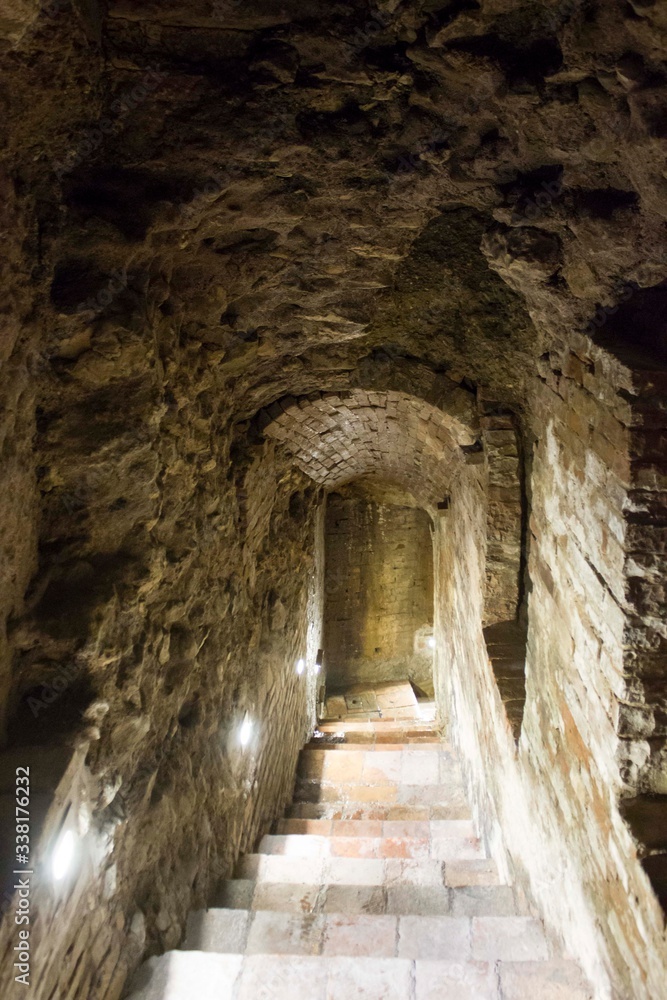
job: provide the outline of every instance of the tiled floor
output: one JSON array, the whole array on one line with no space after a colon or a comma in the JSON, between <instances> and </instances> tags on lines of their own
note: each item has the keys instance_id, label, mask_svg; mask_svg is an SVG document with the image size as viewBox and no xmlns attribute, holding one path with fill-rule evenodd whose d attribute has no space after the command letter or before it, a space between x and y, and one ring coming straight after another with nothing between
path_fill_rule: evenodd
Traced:
<instances>
[{"instance_id":1,"label":"tiled floor","mask_svg":"<svg viewBox=\"0 0 667 1000\"><path fill-rule=\"evenodd\" d=\"M475 833L456 755L437 735L429 721L397 719L374 721L345 720L325 725L302 753L293 806L253 853L240 859L235 878L224 886L217 908L190 914L184 950L148 960L137 975L131 1000L588 1000L591 994L576 966L553 953L540 921L517 911L512 887L500 884L497 870Z\"/></svg>"}]
</instances>

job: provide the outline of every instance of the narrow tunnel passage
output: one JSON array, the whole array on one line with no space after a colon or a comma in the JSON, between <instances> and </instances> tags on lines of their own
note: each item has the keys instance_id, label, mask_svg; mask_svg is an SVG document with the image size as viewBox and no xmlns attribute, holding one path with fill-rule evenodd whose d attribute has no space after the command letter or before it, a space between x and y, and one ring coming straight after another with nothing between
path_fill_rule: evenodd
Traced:
<instances>
[{"instance_id":1,"label":"narrow tunnel passage","mask_svg":"<svg viewBox=\"0 0 667 1000\"><path fill-rule=\"evenodd\" d=\"M350 995L376 1000L521 1000L530 994L589 1000L592 992L580 967L549 941L542 922L507 869L496 818L474 812L464 784L462 756L442 737L458 698L456 666L480 659L495 693L508 737L513 730L513 700L501 697L501 663L508 666L503 640L511 626L520 635L518 532L520 526L518 462L513 426L507 415L491 417L472 392L455 394L457 416L403 392L323 394L283 400L257 422L265 435L276 439L309 476L325 485L319 508L319 563L315 599L322 645L315 664L320 720L301 758L293 798L284 815L235 866L234 877L221 882L208 910L192 913L183 949L148 962L137 974L131 1000L185 1000L193 982L203 998L307 997L311 1000L346 1000ZM523 679L525 642L513 650Z\"/></svg>"},{"instance_id":2,"label":"narrow tunnel passage","mask_svg":"<svg viewBox=\"0 0 667 1000\"><path fill-rule=\"evenodd\" d=\"M667 225L667 4L646 0L10 0L0 18L3 134L0 169L0 996L16 1000L120 1000L140 990L152 1000L219 999L291 1000L303 974L313 995L355 990L365 1000L429 998L538 1000L667 1000ZM518 949L520 926L536 947Z\"/></svg>"}]
</instances>

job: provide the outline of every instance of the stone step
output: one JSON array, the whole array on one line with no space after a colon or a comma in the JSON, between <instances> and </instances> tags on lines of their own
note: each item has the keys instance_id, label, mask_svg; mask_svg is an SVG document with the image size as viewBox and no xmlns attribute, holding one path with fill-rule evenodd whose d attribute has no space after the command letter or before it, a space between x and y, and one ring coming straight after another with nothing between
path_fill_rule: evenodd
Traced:
<instances>
[{"instance_id":1,"label":"stone step","mask_svg":"<svg viewBox=\"0 0 667 1000\"><path fill-rule=\"evenodd\" d=\"M399 915L288 914L274 911L254 911L239 909L213 909L192 913L188 920L184 949L220 953L366 956L370 957L468 961L473 960L543 961L549 958L549 948L540 922L529 917L470 917Z\"/></svg>"},{"instance_id":2,"label":"stone step","mask_svg":"<svg viewBox=\"0 0 667 1000\"><path fill-rule=\"evenodd\" d=\"M408 915L491 916L514 916L517 912L512 888L485 880L488 874L481 868L472 868L483 862L460 862L445 868L446 884L418 884L400 882L385 886L345 884L318 884L259 882L252 879L232 879L223 884L216 900L217 907L229 909L267 910L301 914L334 913L345 915L365 913Z\"/></svg>"},{"instance_id":3,"label":"stone step","mask_svg":"<svg viewBox=\"0 0 667 1000\"><path fill-rule=\"evenodd\" d=\"M130 1000L254 1000L348 1000L352 997L366 1000L476 1000L591 1000L592 994L574 963L560 961L537 962L502 960L495 964L484 958L468 962L440 960L414 960L403 958L370 958L359 956L230 955L197 951L173 951L147 961L134 978Z\"/></svg>"},{"instance_id":4,"label":"stone step","mask_svg":"<svg viewBox=\"0 0 667 1000\"><path fill-rule=\"evenodd\" d=\"M329 741L339 743L375 744L398 743L414 745L425 743L443 743L442 736L427 723L421 723L408 725L404 722L379 720L353 721L334 720L326 722L321 722L318 730L312 738L312 742Z\"/></svg>"},{"instance_id":5,"label":"stone step","mask_svg":"<svg viewBox=\"0 0 667 1000\"><path fill-rule=\"evenodd\" d=\"M339 746L346 743L352 745L356 744L362 745L364 749L370 749L374 744L382 749L384 744L402 743L411 745L430 744L440 742L437 733L422 731L418 733L395 732L378 732L371 730L345 732L334 727L329 731L313 738L313 742L325 742L330 741Z\"/></svg>"},{"instance_id":6,"label":"stone step","mask_svg":"<svg viewBox=\"0 0 667 1000\"><path fill-rule=\"evenodd\" d=\"M470 819L471 813L469 805L463 796L459 800L445 804L429 805L431 804L412 805L379 803L305 802L294 802L287 811L287 819L316 819L373 821L374 820L386 821L411 820L427 821L435 819Z\"/></svg>"},{"instance_id":7,"label":"stone step","mask_svg":"<svg viewBox=\"0 0 667 1000\"><path fill-rule=\"evenodd\" d=\"M291 835L272 835L263 837L256 852L263 854L305 858L318 857L387 858L417 858L438 857L437 853L431 854L431 838L400 838L300 835Z\"/></svg>"},{"instance_id":8,"label":"stone step","mask_svg":"<svg viewBox=\"0 0 667 1000\"><path fill-rule=\"evenodd\" d=\"M294 818L277 821L275 835L311 835L342 837L402 837L427 838L431 837L431 820L345 820Z\"/></svg>"},{"instance_id":9,"label":"stone step","mask_svg":"<svg viewBox=\"0 0 667 1000\"><path fill-rule=\"evenodd\" d=\"M426 785L422 784L388 783L365 784L361 783L337 783L299 778L295 784L294 801L319 802L393 804L402 805L467 805L463 786L455 783Z\"/></svg>"},{"instance_id":10,"label":"stone step","mask_svg":"<svg viewBox=\"0 0 667 1000\"><path fill-rule=\"evenodd\" d=\"M301 754L298 772L300 779L318 780L330 783L388 785L424 785L431 786L452 783L463 787L462 773L459 762L449 752L430 749L395 750L385 751L377 749L370 751L356 750L343 754L320 749L307 749Z\"/></svg>"},{"instance_id":11,"label":"stone step","mask_svg":"<svg viewBox=\"0 0 667 1000\"><path fill-rule=\"evenodd\" d=\"M393 885L398 884L445 885L443 865L445 859L432 857L423 859L334 857L295 857L261 854L248 854L239 860L235 874L239 878L252 879L259 882L275 882L305 884ZM442 848L438 847L438 852L449 856L445 860L454 862L484 857L481 848L471 848L467 858L461 856L460 852L448 851L446 841Z\"/></svg>"},{"instance_id":12,"label":"stone step","mask_svg":"<svg viewBox=\"0 0 667 1000\"><path fill-rule=\"evenodd\" d=\"M400 823L386 824L389 829L395 828L397 835L373 836L326 836L311 834L268 835L262 838L257 853L263 854L307 858L345 857L356 858L433 858L440 860L465 860L484 856L479 839L475 834L472 822L468 820L444 820L420 824L424 835L420 837L402 836Z\"/></svg>"},{"instance_id":13,"label":"stone step","mask_svg":"<svg viewBox=\"0 0 667 1000\"><path fill-rule=\"evenodd\" d=\"M337 751L373 753L378 752L399 752L407 750L430 750L440 752L446 752L452 755L455 759L459 759L456 749L450 744L442 740L427 742L421 740L418 744L396 742L364 745L343 741L336 741L333 734L326 734L326 736L318 738L314 737L304 746L304 751L316 750L323 751Z\"/></svg>"},{"instance_id":14,"label":"stone step","mask_svg":"<svg viewBox=\"0 0 667 1000\"><path fill-rule=\"evenodd\" d=\"M285 857L279 854L245 854L238 863L235 876L242 879L251 879L257 882L285 882L297 885L382 885L389 887L395 885L423 885L442 886L447 884L444 864L450 865L456 870L456 866L468 860L486 860L481 851L475 856L472 851L470 858L450 857L445 861L438 858L357 858L343 857L313 858Z\"/></svg>"},{"instance_id":15,"label":"stone step","mask_svg":"<svg viewBox=\"0 0 667 1000\"><path fill-rule=\"evenodd\" d=\"M322 720L318 726L318 732L371 732L380 734L401 732L406 734L429 735L433 739L438 739L438 732L432 721L415 719L402 719L380 718L364 720L349 718Z\"/></svg>"}]
</instances>

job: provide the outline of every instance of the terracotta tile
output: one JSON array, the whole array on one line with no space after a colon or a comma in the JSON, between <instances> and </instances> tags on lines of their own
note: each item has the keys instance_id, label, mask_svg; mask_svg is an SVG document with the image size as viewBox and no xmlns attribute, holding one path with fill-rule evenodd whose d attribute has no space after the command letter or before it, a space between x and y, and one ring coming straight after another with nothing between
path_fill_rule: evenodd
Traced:
<instances>
[{"instance_id":1,"label":"terracotta tile","mask_svg":"<svg viewBox=\"0 0 667 1000\"><path fill-rule=\"evenodd\" d=\"M330 853L332 857L367 858L378 858L379 852L381 842L378 838L360 837L347 837L337 838L333 837L330 842Z\"/></svg>"},{"instance_id":2,"label":"terracotta tile","mask_svg":"<svg viewBox=\"0 0 667 1000\"><path fill-rule=\"evenodd\" d=\"M310 957L263 955L256 955L245 958L241 976L238 1000L326 1000L326 968L320 958ZM187 996L199 997L191 991ZM221 992L217 1000L226 995Z\"/></svg>"},{"instance_id":3,"label":"terracotta tile","mask_svg":"<svg viewBox=\"0 0 667 1000\"><path fill-rule=\"evenodd\" d=\"M341 754L326 753L323 773L326 780L332 782L356 782L361 778L365 754L360 751Z\"/></svg>"},{"instance_id":4,"label":"terracotta tile","mask_svg":"<svg viewBox=\"0 0 667 1000\"><path fill-rule=\"evenodd\" d=\"M382 832L384 836L393 838L400 837L406 837L429 840L432 832L428 821L406 820L388 820L383 825Z\"/></svg>"},{"instance_id":5,"label":"terracotta tile","mask_svg":"<svg viewBox=\"0 0 667 1000\"><path fill-rule=\"evenodd\" d=\"M259 911L254 914L248 933L246 954L268 954L315 955L319 953L324 925L324 916L290 915L281 912Z\"/></svg>"},{"instance_id":6,"label":"terracotta tile","mask_svg":"<svg viewBox=\"0 0 667 1000\"><path fill-rule=\"evenodd\" d=\"M393 916L375 915L360 915L350 916L338 914L327 916L323 939L322 954L329 955L391 957L395 956L396 944L397 918Z\"/></svg>"},{"instance_id":7,"label":"terracotta tile","mask_svg":"<svg viewBox=\"0 0 667 1000\"><path fill-rule=\"evenodd\" d=\"M415 1000L498 1000L499 996L493 967L487 963L465 962L416 961L415 966L416 985Z\"/></svg>"},{"instance_id":8,"label":"terracotta tile","mask_svg":"<svg viewBox=\"0 0 667 1000\"><path fill-rule=\"evenodd\" d=\"M333 823L331 833L335 837L381 837L383 830L383 824L381 820L338 820Z\"/></svg>"},{"instance_id":9,"label":"terracotta tile","mask_svg":"<svg viewBox=\"0 0 667 1000\"><path fill-rule=\"evenodd\" d=\"M335 809L331 814L334 821L349 821L362 822L383 820L387 806L349 802ZM331 810L335 807L327 807Z\"/></svg>"},{"instance_id":10,"label":"terracotta tile","mask_svg":"<svg viewBox=\"0 0 667 1000\"><path fill-rule=\"evenodd\" d=\"M385 858L409 858L413 859L426 858L429 856L430 843L427 839L405 838L401 837L395 838L385 837L380 843L379 856Z\"/></svg>"},{"instance_id":11,"label":"terracotta tile","mask_svg":"<svg viewBox=\"0 0 667 1000\"><path fill-rule=\"evenodd\" d=\"M394 802L397 797L397 787L393 785L349 785L344 791L344 796L349 800L361 802Z\"/></svg>"},{"instance_id":12,"label":"terracotta tile","mask_svg":"<svg viewBox=\"0 0 667 1000\"><path fill-rule=\"evenodd\" d=\"M328 970L326 1000L405 1000L410 994L412 965L408 960L390 959L356 958L332 958L327 962Z\"/></svg>"}]
</instances>

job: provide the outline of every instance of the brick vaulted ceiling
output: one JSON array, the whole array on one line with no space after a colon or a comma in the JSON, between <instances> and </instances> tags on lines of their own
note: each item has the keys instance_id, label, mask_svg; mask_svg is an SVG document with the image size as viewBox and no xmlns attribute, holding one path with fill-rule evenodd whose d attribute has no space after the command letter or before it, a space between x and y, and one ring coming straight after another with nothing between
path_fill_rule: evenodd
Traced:
<instances>
[{"instance_id":1,"label":"brick vaulted ceiling","mask_svg":"<svg viewBox=\"0 0 667 1000\"><path fill-rule=\"evenodd\" d=\"M267 435L283 443L294 456L299 467L317 482L331 490L360 477L385 479L406 490L428 508L434 507L446 494L463 456L462 448L473 448L478 435L472 428L422 400L392 391L385 393L356 390L345 394L330 394L314 398L290 399L271 407L275 417L265 430Z\"/></svg>"}]
</instances>

